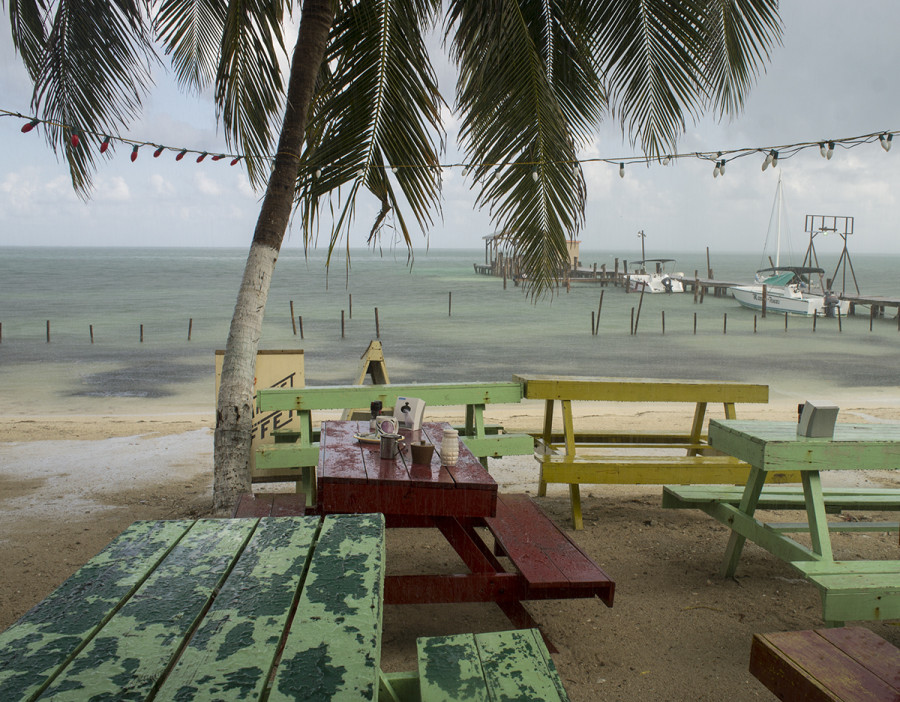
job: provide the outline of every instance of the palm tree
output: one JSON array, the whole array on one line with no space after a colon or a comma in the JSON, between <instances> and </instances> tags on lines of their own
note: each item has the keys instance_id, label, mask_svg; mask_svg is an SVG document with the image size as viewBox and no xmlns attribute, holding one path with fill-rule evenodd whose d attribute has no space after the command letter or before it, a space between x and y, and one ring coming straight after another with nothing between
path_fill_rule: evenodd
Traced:
<instances>
[{"instance_id":1,"label":"palm tree","mask_svg":"<svg viewBox=\"0 0 900 702\"><path fill-rule=\"evenodd\" d=\"M297 209L306 244L324 221L332 248L351 227L357 195L367 190L381 203L370 238L390 222L411 246L413 231L428 229L440 198L439 156L444 143L440 114L443 101L423 38L443 20L445 43L459 71L455 107L461 118L460 139L479 207L488 207L495 225L510 233L533 295L548 293L566 257L566 242L582 227L586 193L577 153L603 118L617 118L632 142L653 158L673 151L688 121L711 109L720 115L735 115L781 33L776 0L451 0L305 0L301 7L284 0L8 0L13 43L34 81L33 108L53 125L46 131L50 147L65 154L76 191L87 197L104 135L121 133L139 112L161 49L184 89L198 91L213 87L217 109L229 146L242 154L251 182L266 188L228 336L217 407L215 443L215 503L222 510L250 487L248 466L254 364L270 280L293 209ZM299 11L298 39L290 57L283 40L289 14ZM79 130L81 146L73 147L70 130Z\"/></svg>"}]
</instances>

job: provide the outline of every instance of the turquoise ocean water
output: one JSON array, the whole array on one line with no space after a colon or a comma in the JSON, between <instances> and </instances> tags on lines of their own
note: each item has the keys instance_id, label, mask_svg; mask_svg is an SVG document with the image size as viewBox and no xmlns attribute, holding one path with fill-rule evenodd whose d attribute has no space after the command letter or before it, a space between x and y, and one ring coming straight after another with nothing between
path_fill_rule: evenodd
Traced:
<instances>
[{"instance_id":1,"label":"turquoise ocean water","mask_svg":"<svg viewBox=\"0 0 900 702\"><path fill-rule=\"evenodd\" d=\"M577 284L547 300L533 301L510 283L504 291L502 280L474 274L473 263L484 262L484 250L419 250L410 269L406 251L352 251L349 274L342 252L326 275L324 251L285 250L278 262L266 312L261 349L303 348L308 384L334 384L354 381L359 357L375 334L375 307L392 382L506 380L516 372L622 376L627 377L721 379L769 383L775 392L824 395L830 389L896 388L900 383L900 335L896 318L876 319L870 332L867 314L843 320L841 332L836 320L818 320L815 332L809 319L780 317L756 318L730 298L707 297L701 306L689 295L645 295L637 335L630 334L631 314L640 296L592 284ZM0 412L17 414L211 411L213 404L213 353L224 344L247 251L231 249L181 249L0 248ZM900 295L900 256L853 255L852 264L863 294ZM711 264L717 279L748 281L761 263L759 255L712 255ZM689 275L706 269L706 251L658 254L677 259L674 269ZM639 258L634 253L581 251L585 265ZM303 339L292 331L290 303L303 319ZM597 311L602 290L603 302L598 335L591 335L591 315ZM819 263L831 276L838 259L819 256ZM847 271L847 292L856 290Z\"/></svg>"}]
</instances>

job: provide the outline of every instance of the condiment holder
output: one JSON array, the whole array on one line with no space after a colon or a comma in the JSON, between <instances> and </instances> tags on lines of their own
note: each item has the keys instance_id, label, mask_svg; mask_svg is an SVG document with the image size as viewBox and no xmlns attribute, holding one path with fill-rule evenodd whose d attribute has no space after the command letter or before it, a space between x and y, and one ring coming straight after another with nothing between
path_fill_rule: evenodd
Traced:
<instances>
[{"instance_id":1,"label":"condiment holder","mask_svg":"<svg viewBox=\"0 0 900 702\"><path fill-rule=\"evenodd\" d=\"M430 465L434 451L434 446L426 440L411 443L410 448L413 464Z\"/></svg>"}]
</instances>

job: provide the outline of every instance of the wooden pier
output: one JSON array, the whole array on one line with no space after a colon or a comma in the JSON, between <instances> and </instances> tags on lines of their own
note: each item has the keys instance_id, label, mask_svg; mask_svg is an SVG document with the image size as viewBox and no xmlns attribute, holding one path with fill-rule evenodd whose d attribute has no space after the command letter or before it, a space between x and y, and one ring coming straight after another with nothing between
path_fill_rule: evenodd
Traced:
<instances>
[{"instance_id":1,"label":"wooden pier","mask_svg":"<svg viewBox=\"0 0 900 702\"><path fill-rule=\"evenodd\" d=\"M900 317L900 298L893 297L879 296L849 295L844 293L841 299L850 300L849 315L855 315L855 306L859 305L868 306L870 316L875 317L886 317L886 308L892 307L897 310L895 316Z\"/></svg>"}]
</instances>

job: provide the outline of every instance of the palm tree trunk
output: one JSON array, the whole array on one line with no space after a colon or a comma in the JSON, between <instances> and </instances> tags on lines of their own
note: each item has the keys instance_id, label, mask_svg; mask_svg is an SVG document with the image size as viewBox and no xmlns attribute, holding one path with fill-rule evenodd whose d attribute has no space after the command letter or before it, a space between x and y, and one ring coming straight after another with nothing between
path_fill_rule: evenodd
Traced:
<instances>
[{"instance_id":1,"label":"palm tree trunk","mask_svg":"<svg viewBox=\"0 0 900 702\"><path fill-rule=\"evenodd\" d=\"M332 0L304 0L296 47L292 58L285 113L276 155L245 267L226 344L217 403L214 458L214 501L217 512L227 510L241 493L251 490L249 462L252 431L253 391L256 357L271 279L292 211L299 158L306 128L308 111L334 16Z\"/></svg>"}]
</instances>

